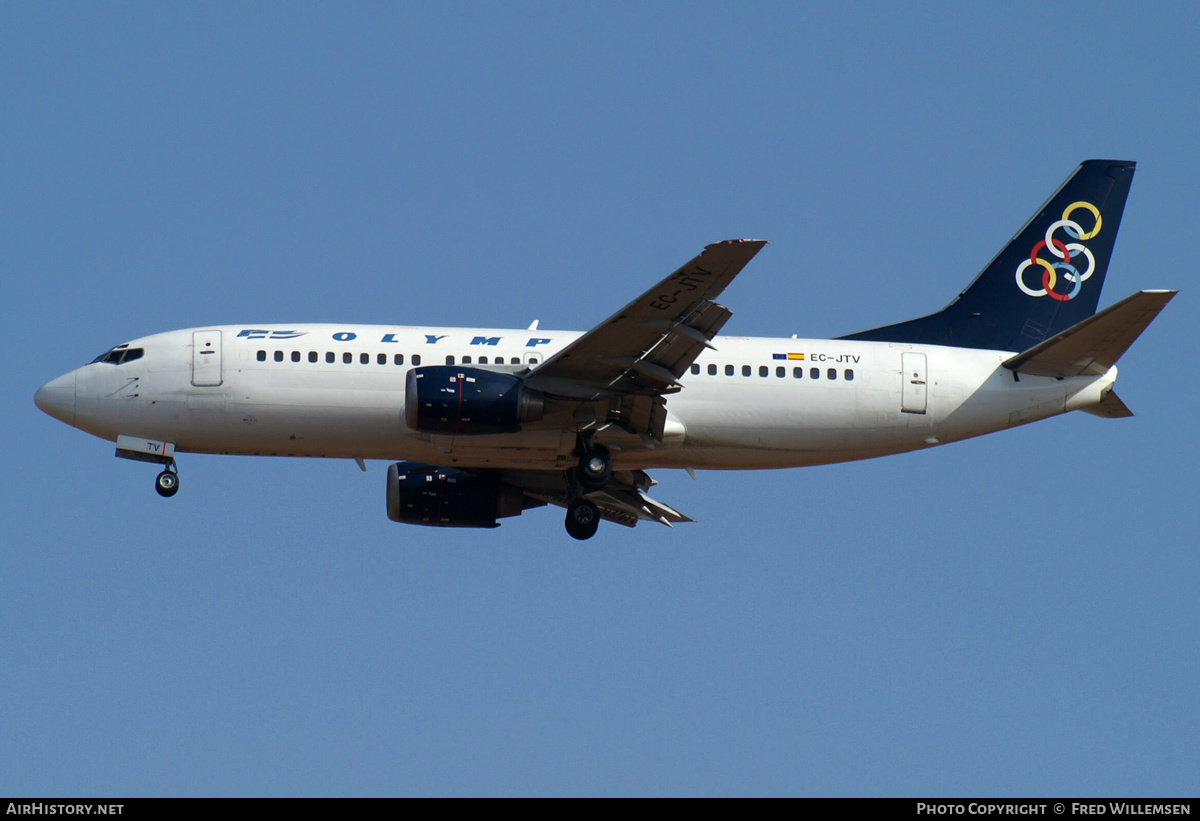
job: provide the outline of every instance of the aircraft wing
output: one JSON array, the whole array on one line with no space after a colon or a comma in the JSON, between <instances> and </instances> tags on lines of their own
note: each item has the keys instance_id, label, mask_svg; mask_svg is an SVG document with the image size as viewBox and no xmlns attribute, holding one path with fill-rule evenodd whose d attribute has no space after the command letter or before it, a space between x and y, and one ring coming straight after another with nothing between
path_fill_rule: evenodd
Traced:
<instances>
[{"instance_id":1,"label":"aircraft wing","mask_svg":"<svg viewBox=\"0 0 1200 821\"><path fill-rule=\"evenodd\" d=\"M605 418L619 421L625 430L661 441L666 418L664 396L679 390L679 379L730 318L732 312L713 301L767 242L760 240L731 240L708 245L700 254L580 338L545 361L526 378L526 385L554 397L580 403L610 399Z\"/></svg>"},{"instance_id":2,"label":"aircraft wing","mask_svg":"<svg viewBox=\"0 0 1200 821\"><path fill-rule=\"evenodd\" d=\"M767 242L759 240L732 240L709 245L689 262L538 367L527 380L530 387L559 386L571 382L583 395L606 391L645 393L667 393L730 317L729 310L713 301Z\"/></svg>"}]
</instances>

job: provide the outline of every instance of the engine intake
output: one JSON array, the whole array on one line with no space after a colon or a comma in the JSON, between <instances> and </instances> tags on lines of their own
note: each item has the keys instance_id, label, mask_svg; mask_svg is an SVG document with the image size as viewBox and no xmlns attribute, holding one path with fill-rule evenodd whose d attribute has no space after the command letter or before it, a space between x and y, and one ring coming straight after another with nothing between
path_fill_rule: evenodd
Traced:
<instances>
[{"instance_id":1,"label":"engine intake","mask_svg":"<svg viewBox=\"0 0 1200 821\"><path fill-rule=\"evenodd\" d=\"M448 366L429 366L411 369L406 376L405 417L407 425L411 430L456 435L518 432L524 423L539 421L543 415L544 396L539 392L528 389L517 376L476 368Z\"/></svg>"},{"instance_id":2,"label":"engine intake","mask_svg":"<svg viewBox=\"0 0 1200 821\"><path fill-rule=\"evenodd\" d=\"M524 509L545 504L525 497L521 489L492 477L476 475L454 469L413 462L400 462L389 466L387 478L387 511L389 519L397 522L442 527L493 528L498 526L497 519L520 515Z\"/></svg>"}]
</instances>

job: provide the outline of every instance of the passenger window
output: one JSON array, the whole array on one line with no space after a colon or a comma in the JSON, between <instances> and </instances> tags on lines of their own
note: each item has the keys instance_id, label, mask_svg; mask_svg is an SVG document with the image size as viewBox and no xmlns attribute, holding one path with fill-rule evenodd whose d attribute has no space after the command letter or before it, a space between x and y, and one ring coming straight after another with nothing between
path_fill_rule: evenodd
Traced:
<instances>
[{"instance_id":1,"label":"passenger window","mask_svg":"<svg viewBox=\"0 0 1200 821\"><path fill-rule=\"evenodd\" d=\"M404 364L404 354L394 354L394 364L399 366Z\"/></svg>"},{"instance_id":2,"label":"passenger window","mask_svg":"<svg viewBox=\"0 0 1200 821\"><path fill-rule=\"evenodd\" d=\"M793 378L799 379L803 377L803 367L793 367Z\"/></svg>"},{"instance_id":3,"label":"passenger window","mask_svg":"<svg viewBox=\"0 0 1200 821\"><path fill-rule=\"evenodd\" d=\"M785 377L786 369L782 366L776 366L776 375L779 379Z\"/></svg>"},{"instance_id":4,"label":"passenger window","mask_svg":"<svg viewBox=\"0 0 1200 821\"><path fill-rule=\"evenodd\" d=\"M308 360L310 363L314 363L318 362L318 353L314 351L310 351L308 355Z\"/></svg>"},{"instance_id":5,"label":"passenger window","mask_svg":"<svg viewBox=\"0 0 1200 821\"><path fill-rule=\"evenodd\" d=\"M379 353L376 360L378 365L387 365L387 355L384 353Z\"/></svg>"},{"instance_id":6,"label":"passenger window","mask_svg":"<svg viewBox=\"0 0 1200 821\"><path fill-rule=\"evenodd\" d=\"M353 361L353 355L349 352L345 352L343 355L343 364L351 364Z\"/></svg>"},{"instance_id":7,"label":"passenger window","mask_svg":"<svg viewBox=\"0 0 1200 821\"><path fill-rule=\"evenodd\" d=\"M815 380L820 378L820 373L819 368L814 367L810 369L809 377Z\"/></svg>"},{"instance_id":8,"label":"passenger window","mask_svg":"<svg viewBox=\"0 0 1200 821\"><path fill-rule=\"evenodd\" d=\"M827 371L827 378L830 380L837 380L837 370L834 368L828 368Z\"/></svg>"},{"instance_id":9,"label":"passenger window","mask_svg":"<svg viewBox=\"0 0 1200 821\"><path fill-rule=\"evenodd\" d=\"M767 377L769 374L769 370L768 366L759 366L759 377Z\"/></svg>"},{"instance_id":10,"label":"passenger window","mask_svg":"<svg viewBox=\"0 0 1200 821\"><path fill-rule=\"evenodd\" d=\"M700 366L697 364L691 364L690 370L693 375L698 375L700 372Z\"/></svg>"},{"instance_id":11,"label":"passenger window","mask_svg":"<svg viewBox=\"0 0 1200 821\"><path fill-rule=\"evenodd\" d=\"M715 364L709 364L707 370L708 375L717 375L718 369Z\"/></svg>"},{"instance_id":12,"label":"passenger window","mask_svg":"<svg viewBox=\"0 0 1200 821\"><path fill-rule=\"evenodd\" d=\"M257 353L257 361L261 362L266 361L266 350L259 350Z\"/></svg>"},{"instance_id":13,"label":"passenger window","mask_svg":"<svg viewBox=\"0 0 1200 821\"><path fill-rule=\"evenodd\" d=\"M412 366L420 366L421 364L422 358L420 354L415 354L411 356Z\"/></svg>"},{"instance_id":14,"label":"passenger window","mask_svg":"<svg viewBox=\"0 0 1200 821\"><path fill-rule=\"evenodd\" d=\"M751 366L747 365L743 365L741 370L742 376L747 377L751 376L752 371Z\"/></svg>"},{"instance_id":15,"label":"passenger window","mask_svg":"<svg viewBox=\"0 0 1200 821\"><path fill-rule=\"evenodd\" d=\"M472 358L469 354L462 357L462 364L472 364Z\"/></svg>"},{"instance_id":16,"label":"passenger window","mask_svg":"<svg viewBox=\"0 0 1200 821\"><path fill-rule=\"evenodd\" d=\"M520 363L520 358L518 357L512 357L510 360L510 364L515 365L519 365Z\"/></svg>"},{"instance_id":17,"label":"passenger window","mask_svg":"<svg viewBox=\"0 0 1200 821\"><path fill-rule=\"evenodd\" d=\"M332 352L326 352L325 359L326 363L332 364L335 363L335 354Z\"/></svg>"},{"instance_id":18,"label":"passenger window","mask_svg":"<svg viewBox=\"0 0 1200 821\"><path fill-rule=\"evenodd\" d=\"M539 364L539 359L536 357L532 357L530 360L530 365L535 365Z\"/></svg>"},{"instance_id":19,"label":"passenger window","mask_svg":"<svg viewBox=\"0 0 1200 821\"><path fill-rule=\"evenodd\" d=\"M284 359L284 354L282 350L278 350L274 352L274 361L278 362L282 362Z\"/></svg>"},{"instance_id":20,"label":"passenger window","mask_svg":"<svg viewBox=\"0 0 1200 821\"><path fill-rule=\"evenodd\" d=\"M365 353L360 353L360 364L366 365L370 363L370 354L363 352Z\"/></svg>"},{"instance_id":21,"label":"passenger window","mask_svg":"<svg viewBox=\"0 0 1200 821\"><path fill-rule=\"evenodd\" d=\"M479 364L488 364L488 357L486 356L480 356L479 359Z\"/></svg>"},{"instance_id":22,"label":"passenger window","mask_svg":"<svg viewBox=\"0 0 1200 821\"><path fill-rule=\"evenodd\" d=\"M844 374L846 381L854 381L854 373L853 369L847 369Z\"/></svg>"},{"instance_id":23,"label":"passenger window","mask_svg":"<svg viewBox=\"0 0 1200 821\"><path fill-rule=\"evenodd\" d=\"M725 367L725 375L730 376L734 375L735 370L733 364L727 364Z\"/></svg>"},{"instance_id":24,"label":"passenger window","mask_svg":"<svg viewBox=\"0 0 1200 821\"><path fill-rule=\"evenodd\" d=\"M445 364L449 366L455 365L455 357L452 355L447 355L445 359Z\"/></svg>"}]
</instances>

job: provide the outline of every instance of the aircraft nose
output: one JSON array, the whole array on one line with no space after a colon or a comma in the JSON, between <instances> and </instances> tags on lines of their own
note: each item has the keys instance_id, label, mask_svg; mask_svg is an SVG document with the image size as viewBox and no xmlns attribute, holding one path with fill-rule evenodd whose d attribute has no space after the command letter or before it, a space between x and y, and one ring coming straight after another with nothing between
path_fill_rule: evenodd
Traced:
<instances>
[{"instance_id":1,"label":"aircraft nose","mask_svg":"<svg viewBox=\"0 0 1200 821\"><path fill-rule=\"evenodd\" d=\"M74 371L55 379L38 389L34 398L35 403L39 409L51 416L70 425L74 425L76 398L76 375Z\"/></svg>"}]
</instances>

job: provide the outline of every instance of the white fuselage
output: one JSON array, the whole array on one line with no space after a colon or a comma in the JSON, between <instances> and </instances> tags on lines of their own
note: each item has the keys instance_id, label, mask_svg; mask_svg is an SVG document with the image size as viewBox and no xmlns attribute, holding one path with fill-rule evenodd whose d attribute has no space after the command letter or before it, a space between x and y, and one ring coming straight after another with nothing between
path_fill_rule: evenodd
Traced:
<instances>
[{"instance_id":1,"label":"white fuselage","mask_svg":"<svg viewBox=\"0 0 1200 821\"><path fill-rule=\"evenodd\" d=\"M157 334L127 343L145 354L124 364L94 362L55 380L39 393L39 403L59 419L109 441L123 434L172 442L180 452L402 460L452 466L521 469L564 468L574 464L575 430L552 420L528 425L520 433L446 436L409 430L404 419L406 373L414 366L454 364L513 372L538 364L580 336L579 332L339 325L274 325L263 328L216 326ZM756 338L720 336L681 379L683 389L667 398L667 428L662 442L623 447L619 436L610 442L615 468L759 469L813 465L876 457L964 439L1099 403L1117 373L1059 379L1015 374L1000 365L1012 352L859 341Z\"/></svg>"}]
</instances>

